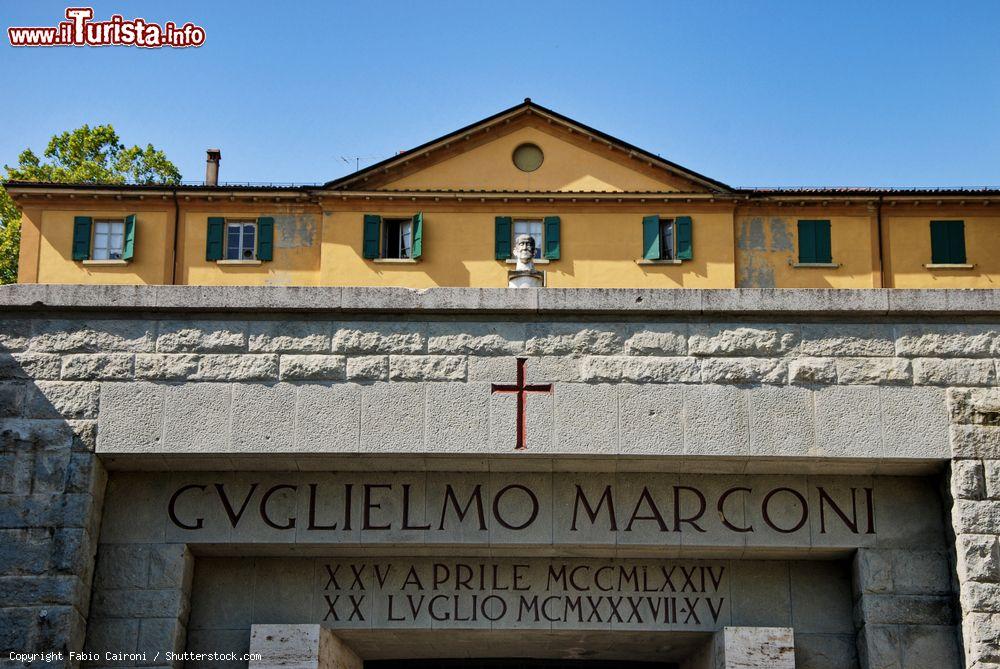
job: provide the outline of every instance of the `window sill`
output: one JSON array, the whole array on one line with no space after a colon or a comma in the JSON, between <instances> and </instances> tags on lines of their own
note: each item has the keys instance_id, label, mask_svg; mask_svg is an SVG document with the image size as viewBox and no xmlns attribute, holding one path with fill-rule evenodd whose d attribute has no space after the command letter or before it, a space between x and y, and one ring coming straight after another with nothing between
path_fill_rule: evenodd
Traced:
<instances>
[{"instance_id":1,"label":"window sill","mask_svg":"<svg viewBox=\"0 0 1000 669\"><path fill-rule=\"evenodd\" d=\"M542 258L543 259L536 259L532 262L536 265L543 264L548 264L552 262L550 259L546 259ZM505 264L509 264L516 265L518 260L512 258L504 260Z\"/></svg>"},{"instance_id":2,"label":"window sill","mask_svg":"<svg viewBox=\"0 0 1000 669\"><path fill-rule=\"evenodd\" d=\"M241 265L256 266L262 264L262 260L217 260L216 263L218 265Z\"/></svg>"},{"instance_id":3,"label":"window sill","mask_svg":"<svg viewBox=\"0 0 1000 669\"><path fill-rule=\"evenodd\" d=\"M924 264L923 267L930 270L946 270L967 269L971 269L975 268L976 264L960 263L932 263L928 264Z\"/></svg>"},{"instance_id":4,"label":"window sill","mask_svg":"<svg viewBox=\"0 0 1000 669\"><path fill-rule=\"evenodd\" d=\"M791 265L796 268L822 268L835 269L841 267L841 263L804 263L798 262Z\"/></svg>"},{"instance_id":5,"label":"window sill","mask_svg":"<svg viewBox=\"0 0 1000 669\"><path fill-rule=\"evenodd\" d=\"M685 260L677 259L637 259L635 262L639 265L681 265Z\"/></svg>"},{"instance_id":6,"label":"window sill","mask_svg":"<svg viewBox=\"0 0 1000 669\"><path fill-rule=\"evenodd\" d=\"M372 260L371 258L372 262L384 264L415 264L419 262L419 259L408 258L376 258Z\"/></svg>"},{"instance_id":7,"label":"window sill","mask_svg":"<svg viewBox=\"0 0 1000 669\"><path fill-rule=\"evenodd\" d=\"M125 266L131 263L129 260L121 260L114 259L110 260L83 260L82 264L86 266Z\"/></svg>"}]
</instances>

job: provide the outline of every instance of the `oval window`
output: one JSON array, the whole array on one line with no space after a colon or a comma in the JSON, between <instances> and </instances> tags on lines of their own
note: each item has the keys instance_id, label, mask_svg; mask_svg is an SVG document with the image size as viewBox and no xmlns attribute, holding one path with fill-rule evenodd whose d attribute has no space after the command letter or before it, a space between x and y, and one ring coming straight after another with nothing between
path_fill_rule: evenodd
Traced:
<instances>
[{"instance_id":1,"label":"oval window","mask_svg":"<svg viewBox=\"0 0 1000 669\"><path fill-rule=\"evenodd\" d=\"M536 170L540 167L544 159L543 152L537 145L530 143L526 143L518 146L513 153L513 161L516 167L522 171L529 172Z\"/></svg>"}]
</instances>

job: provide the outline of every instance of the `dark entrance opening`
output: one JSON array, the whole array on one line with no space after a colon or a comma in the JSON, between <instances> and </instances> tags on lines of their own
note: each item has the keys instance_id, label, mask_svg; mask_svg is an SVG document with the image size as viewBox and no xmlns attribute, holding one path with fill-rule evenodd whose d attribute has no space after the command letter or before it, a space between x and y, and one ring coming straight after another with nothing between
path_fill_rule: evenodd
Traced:
<instances>
[{"instance_id":1,"label":"dark entrance opening","mask_svg":"<svg viewBox=\"0 0 1000 669\"><path fill-rule=\"evenodd\" d=\"M464 659L449 658L443 659L391 660L364 661L364 669L678 669L678 665L670 663L606 660L578 660L519 658L480 658Z\"/></svg>"}]
</instances>

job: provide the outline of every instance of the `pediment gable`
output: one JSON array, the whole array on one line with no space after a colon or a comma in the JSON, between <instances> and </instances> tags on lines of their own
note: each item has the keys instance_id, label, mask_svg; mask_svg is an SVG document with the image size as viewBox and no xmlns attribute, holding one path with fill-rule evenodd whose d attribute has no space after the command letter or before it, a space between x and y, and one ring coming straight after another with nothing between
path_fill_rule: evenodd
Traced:
<instances>
[{"instance_id":1,"label":"pediment gable","mask_svg":"<svg viewBox=\"0 0 1000 669\"><path fill-rule=\"evenodd\" d=\"M729 192L729 187L527 101L518 106L370 167L327 184L327 188L342 190L569 192ZM535 169L526 170L516 164L514 152L523 145L535 146L541 153L541 164Z\"/></svg>"}]
</instances>

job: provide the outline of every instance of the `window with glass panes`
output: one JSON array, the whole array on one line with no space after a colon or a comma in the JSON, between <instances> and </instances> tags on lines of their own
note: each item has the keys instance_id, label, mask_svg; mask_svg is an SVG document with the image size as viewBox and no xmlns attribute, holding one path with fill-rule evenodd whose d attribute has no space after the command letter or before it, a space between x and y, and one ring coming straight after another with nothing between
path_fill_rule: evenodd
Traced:
<instances>
[{"instance_id":1,"label":"window with glass panes","mask_svg":"<svg viewBox=\"0 0 1000 669\"><path fill-rule=\"evenodd\" d=\"M257 226L255 221L228 221L226 228L227 233L226 242L226 260L254 260L256 256L256 238Z\"/></svg>"},{"instance_id":2,"label":"window with glass panes","mask_svg":"<svg viewBox=\"0 0 1000 669\"><path fill-rule=\"evenodd\" d=\"M124 242L124 229L125 225L123 220L95 220L94 225L93 245L91 253L91 260L121 260Z\"/></svg>"},{"instance_id":3,"label":"window with glass panes","mask_svg":"<svg viewBox=\"0 0 1000 669\"><path fill-rule=\"evenodd\" d=\"M385 228L383 257L394 259L410 259L412 252L412 219L386 219L384 224Z\"/></svg>"},{"instance_id":4,"label":"window with glass panes","mask_svg":"<svg viewBox=\"0 0 1000 669\"><path fill-rule=\"evenodd\" d=\"M535 242L535 247L534 258L539 259L542 257L543 247L543 235L544 228L542 220L513 220L511 246L513 251L514 243L519 236L526 234L531 236Z\"/></svg>"},{"instance_id":5,"label":"window with glass panes","mask_svg":"<svg viewBox=\"0 0 1000 669\"><path fill-rule=\"evenodd\" d=\"M659 223L660 233L660 259L669 260L674 259L674 219L669 219L661 218Z\"/></svg>"}]
</instances>

